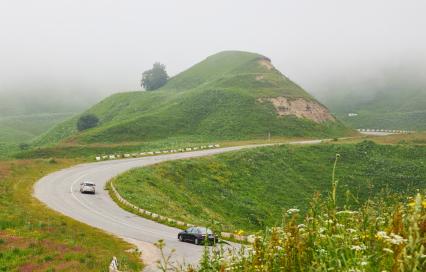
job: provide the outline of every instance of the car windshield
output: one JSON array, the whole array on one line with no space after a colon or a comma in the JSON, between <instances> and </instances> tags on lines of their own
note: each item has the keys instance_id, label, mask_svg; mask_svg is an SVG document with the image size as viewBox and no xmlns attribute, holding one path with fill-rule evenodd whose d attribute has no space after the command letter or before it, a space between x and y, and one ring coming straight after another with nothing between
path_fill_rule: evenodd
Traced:
<instances>
[{"instance_id":1,"label":"car windshield","mask_svg":"<svg viewBox=\"0 0 426 272\"><path fill-rule=\"evenodd\" d=\"M198 228L198 233L205 234L213 234L212 230L211 230L207 228Z\"/></svg>"},{"instance_id":2,"label":"car windshield","mask_svg":"<svg viewBox=\"0 0 426 272\"><path fill-rule=\"evenodd\" d=\"M95 184L91 183L84 183L84 186L95 186Z\"/></svg>"}]
</instances>

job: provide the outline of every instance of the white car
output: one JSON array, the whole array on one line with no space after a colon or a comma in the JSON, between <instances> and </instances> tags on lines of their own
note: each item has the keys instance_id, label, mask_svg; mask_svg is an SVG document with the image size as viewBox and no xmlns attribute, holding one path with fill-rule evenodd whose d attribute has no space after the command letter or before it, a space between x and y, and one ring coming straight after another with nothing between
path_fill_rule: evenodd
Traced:
<instances>
[{"instance_id":1,"label":"white car","mask_svg":"<svg viewBox=\"0 0 426 272\"><path fill-rule=\"evenodd\" d=\"M94 183L90 182L84 182L80 183L80 192L83 193L88 193L95 194L95 187L96 185Z\"/></svg>"}]
</instances>

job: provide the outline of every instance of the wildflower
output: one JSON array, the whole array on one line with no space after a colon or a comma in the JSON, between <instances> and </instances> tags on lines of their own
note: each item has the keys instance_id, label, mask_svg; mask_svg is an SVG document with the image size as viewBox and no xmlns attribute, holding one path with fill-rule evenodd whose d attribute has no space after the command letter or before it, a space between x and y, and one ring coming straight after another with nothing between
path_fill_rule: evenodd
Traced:
<instances>
[{"instance_id":1,"label":"wildflower","mask_svg":"<svg viewBox=\"0 0 426 272\"><path fill-rule=\"evenodd\" d=\"M395 252L391 249L387 248L383 248L383 251L388 253L392 254Z\"/></svg>"},{"instance_id":2,"label":"wildflower","mask_svg":"<svg viewBox=\"0 0 426 272\"><path fill-rule=\"evenodd\" d=\"M290 215L294 214L299 212L300 210L296 208L292 208L292 209L287 210L287 213Z\"/></svg>"},{"instance_id":3,"label":"wildflower","mask_svg":"<svg viewBox=\"0 0 426 272\"><path fill-rule=\"evenodd\" d=\"M358 213L357 211L345 210L341 211L336 212L336 215L353 215Z\"/></svg>"},{"instance_id":4,"label":"wildflower","mask_svg":"<svg viewBox=\"0 0 426 272\"><path fill-rule=\"evenodd\" d=\"M240 229L236 234L238 235L242 235L244 232L244 231Z\"/></svg>"},{"instance_id":5,"label":"wildflower","mask_svg":"<svg viewBox=\"0 0 426 272\"><path fill-rule=\"evenodd\" d=\"M389 237L385 231L379 231L378 233L377 231L376 237L379 239L388 239Z\"/></svg>"},{"instance_id":6,"label":"wildflower","mask_svg":"<svg viewBox=\"0 0 426 272\"><path fill-rule=\"evenodd\" d=\"M364 266L368 265L368 262L367 261L363 261L359 264L362 266Z\"/></svg>"},{"instance_id":7,"label":"wildflower","mask_svg":"<svg viewBox=\"0 0 426 272\"><path fill-rule=\"evenodd\" d=\"M391 235L390 233L391 239L389 239L389 242L396 245L399 245L406 242L407 240L400 236L396 234L391 233Z\"/></svg>"},{"instance_id":8,"label":"wildflower","mask_svg":"<svg viewBox=\"0 0 426 272\"><path fill-rule=\"evenodd\" d=\"M350 228L346 230L350 233L355 233L357 230Z\"/></svg>"},{"instance_id":9,"label":"wildflower","mask_svg":"<svg viewBox=\"0 0 426 272\"><path fill-rule=\"evenodd\" d=\"M362 251L366 249L366 246L364 245L359 245L361 246L357 245L353 245L351 248L352 250L357 251Z\"/></svg>"},{"instance_id":10,"label":"wildflower","mask_svg":"<svg viewBox=\"0 0 426 272\"><path fill-rule=\"evenodd\" d=\"M299 224L298 227L299 229L303 229L307 227L306 226L305 224Z\"/></svg>"}]
</instances>

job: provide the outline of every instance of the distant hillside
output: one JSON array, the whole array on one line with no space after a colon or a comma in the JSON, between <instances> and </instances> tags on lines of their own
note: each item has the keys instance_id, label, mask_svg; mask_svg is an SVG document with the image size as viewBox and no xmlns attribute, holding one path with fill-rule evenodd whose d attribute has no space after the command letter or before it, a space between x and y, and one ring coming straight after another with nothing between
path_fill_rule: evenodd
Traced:
<instances>
[{"instance_id":1,"label":"distant hillside","mask_svg":"<svg viewBox=\"0 0 426 272\"><path fill-rule=\"evenodd\" d=\"M87 108L96 101L100 101L93 95L87 95L87 99L81 99L81 95L77 95L73 93L66 93L50 88L43 88L32 86L17 90L16 87L8 87L0 86L0 144L14 144L26 142L30 142L56 125L70 118L77 113Z\"/></svg>"},{"instance_id":2,"label":"distant hillside","mask_svg":"<svg viewBox=\"0 0 426 272\"><path fill-rule=\"evenodd\" d=\"M305 91L274 68L269 59L258 54L235 51L226 51L211 56L187 70L170 79L168 83L160 90L149 92L142 91L114 94L91 108L85 113L93 113L100 118L100 126L80 133L76 131L77 117L60 124L37 140L37 145L47 145L61 142L86 143L109 143L156 140L176 136L186 136L190 135L210 139L244 139L258 137L264 137L269 133L273 135L325 137L345 134L350 131L333 117L327 109Z\"/></svg>"},{"instance_id":3,"label":"distant hillside","mask_svg":"<svg viewBox=\"0 0 426 272\"><path fill-rule=\"evenodd\" d=\"M426 131L426 78L422 73L423 69L407 69L401 68L400 70L396 69L386 73L379 78L358 82L341 82L330 87L328 91L320 97L322 100L340 120L355 128L373 128L396 129L402 129L422 131ZM348 117L348 113L355 113L359 116Z\"/></svg>"},{"instance_id":4,"label":"distant hillside","mask_svg":"<svg viewBox=\"0 0 426 272\"><path fill-rule=\"evenodd\" d=\"M12 116L0 116L0 143L27 143L31 141L40 135L44 133L54 126L63 121L69 118L74 114L71 113L47 113L43 114L18 115Z\"/></svg>"}]
</instances>

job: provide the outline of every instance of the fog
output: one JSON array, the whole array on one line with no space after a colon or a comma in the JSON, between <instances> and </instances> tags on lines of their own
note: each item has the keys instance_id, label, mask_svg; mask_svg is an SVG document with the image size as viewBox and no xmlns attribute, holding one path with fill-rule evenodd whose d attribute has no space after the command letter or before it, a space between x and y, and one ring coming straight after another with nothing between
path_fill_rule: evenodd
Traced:
<instances>
[{"instance_id":1,"label":"fog","mask_svg":"<svg viewBox=\"0 0 426 272\"><path fill-rule=\"evenodd\" d=\"M212 54L224 50L242 50L260 53L269 57L278 69L312 93L319 96L331 89L336 91L355 82L363 82L382 77L385 71L390 69L416 71L416 78L424 79L426 75L418 73L426 71L426 1L420 0L364 0L344 1L340 0L284 1L217 0L213 1L186 0L174 1L159 0L155 1L59 0L0 0L0 99L15 97L36 97L40 102L55 97L54 102L68 111L67 107L78 109L83 108L109 94L120 91L139 90L140 74L156 61L166 64L169 75L174 75ZM410 78L411 72L405 72Z\"/></svg>"}]
</instances>

